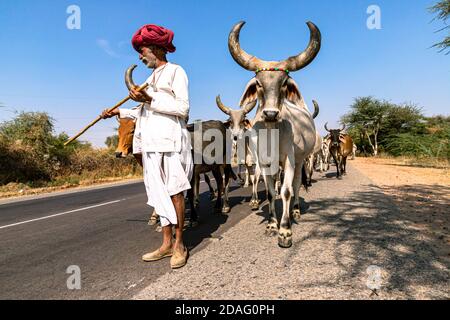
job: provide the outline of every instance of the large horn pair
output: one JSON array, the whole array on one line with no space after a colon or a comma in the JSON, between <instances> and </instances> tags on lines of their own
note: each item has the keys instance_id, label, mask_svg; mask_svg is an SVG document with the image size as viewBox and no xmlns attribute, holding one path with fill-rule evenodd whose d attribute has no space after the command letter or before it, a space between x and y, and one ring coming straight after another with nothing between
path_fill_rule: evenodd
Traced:
<instances>
[{"instance_id":1,"label":"large horn pair","mask_svg":"<svg viewBox=\"0 0 450 320\"><path fill-rule=\"evenodd\" d=\"M226 114L229 115L231 114L231 109L223 104L221 100L220 96L219 94L216 98L216 103L219 109ZM256 100L249 103L242 108L243 109L245 114L247 114L253 110L257 103L257 101Z\"/></svg>"},{"instance_id":2,"label":"large horn pair","mask_svg":"<svg viewBox=\"0 0 450 320\"><path fill-rule=\"evenodd\" d=\"M347 125L343 124L340 130L340 131L344 131L346 127L346 126ZM327 126L328 122L327 122L324 127L326 131L330 132L330 131Z\"/></svg>"},{"instance_id":3,"label":"large horn pair","mask_svg":"<svg viewBox=\"0 0 450 320\"><path fill-rule=\"evenodd\" d=\"M321 44L321 35L320 31L315 24L311 22L306 22L310 31L310 40L308 46L304 51L297 55L281 61L265 61L249 54L241 48L239 40L240 30L246 22L242 21L235 25L230 33L228 43L229 50L234 60L242 67L250 71L255 71L261 68L267 67L269 65L274 68L285 69L291 71L296 71L305 67L311 63L317 55L320 50Z\"/></svg>"}]
</instances>

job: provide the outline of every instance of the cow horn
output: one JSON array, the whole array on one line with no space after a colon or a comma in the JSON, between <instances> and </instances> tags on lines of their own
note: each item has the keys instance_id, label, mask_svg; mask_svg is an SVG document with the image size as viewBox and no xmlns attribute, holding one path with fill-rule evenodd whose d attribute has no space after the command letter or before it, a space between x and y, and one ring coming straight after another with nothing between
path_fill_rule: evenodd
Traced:
<instances>
[{"instance_id":1,"label":"cow horn","mask_svg":"<svg viewBox=\"0 0 450 320\"><path fill-rule=\"evenodd\" d=\"M263 64L263 61L259 59L254 56L252 56L243 50L240 45L239 38L241 29L246 22L242 21L234 25L229 35L228 44L230 53L234 60L242 67L247 70L252 71L256 71L258 68L258 66Z\"/></svg>"},{"instance_id":2,"label":"cow horn","mask_svg":"<svg viewBox=\"0 0 450 320\"><path fill-rule=\"evenodd\" d=\"M224 105L221 101L220 95L219 94L216 98L216 103L219 109L227 115L230 115L231 111L231 109Z\"/></svg>"},{"instance_id":3,"label":"cow horn","mask_svg":"<svg viewBox=\"0 0 450 320\"><path fill-rule=\"evenodd\" d=\"M125 77L125 83L129 91L131 91L131 89L137 87L133 80L133 72L137 65L132 65L126 70Z\"/></svg>"},{"instance_id":4,"label":"cow horn","mask_svg":"<svg viewBox=\"0 0 450 320\"><path fill-rule=\"evenodd\" d=\"M346 128L345 122L342 126L342 129L341 127L340 131L344 131Z\"/></svg>"},{"instance_id":5,"label":"cow horn","mask_svg":"<svg viewBox=\"0 0 450 320\"><path fill-rule=\"evenodd\" d=\"M313 100L314 108L315 109L312 118L315 119L319 114L320 109L318 104L317 101Z\"/></svg>"},{"instance_id":6,"label":"cow horn","mask_svg":"<svg viewBox=\"0 0 450 320\"><path fill-rule=\"evenodd\" d=\"M302 69L312 62L320 50L321 44L321 34L316 25L311 22L306 22L310 30L310 41L308 47L300 54L278 62L270 62L262 60L245 52L240 45L239 38L241 29L245 23L243 20L234 26L229 35L228 44L230 53L235 61L243 68L250 71L255 71L265 65L271 64L277 67L286 69L290 71L296 71Z\"/></svg>"},{"instance_id":7,"label":"cow horn","mask_svg":"<svg viewBox=\"0 0 450 320\"><path fill-rule=\"evenodd\" d=\"M327 132L331 132L330 131L327 126L328 122L326 123L325 123L324 127Z\"/></svg>"},{"instance_id":8,"label":"cow horn","mask_svg":"<svg viewBox=\"0 0 450 320\"><path fill-rule=\"evenodd\" d=\"M321 35L320 31L315 24L309 21L307 25L310 31L310 40L307 48L301 53L295 56L293 56L283 61L284 67L290 71L296 71L301 69L305 67L311 63L320 51L321 45Z\"/></svg>"}]
</instances>

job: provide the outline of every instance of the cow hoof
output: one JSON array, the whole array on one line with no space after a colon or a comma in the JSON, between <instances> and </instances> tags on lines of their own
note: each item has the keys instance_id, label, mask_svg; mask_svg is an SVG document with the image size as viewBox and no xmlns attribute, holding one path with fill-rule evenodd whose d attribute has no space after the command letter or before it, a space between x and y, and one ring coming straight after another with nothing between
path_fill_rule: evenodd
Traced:
<instances>
[{"instance_id":1,"label":"cow hoof","mask_svg":"<svg viewBox=\"0 0 450 320\"><path fill-rule=\"evenodd\" d=\"M299 209L294 209L292 215L293 219L296 223L300 223L301 219L301 213Z\"/></svg>"},{"instance_id":2,"label":"cow hoof","mask_svg":"<svg viewBox=\"0 0 450 320\"><path fill-rule=\"evenodd\" d=\"M279 247L284 248L290 248L292 245L292 233L290 230L286 229L280 229L279 233L278 234L278 243Z\"/></svg>"},{"instance_id":3,"label":"cow hoof","mask_svg":"<svg viewBox=\"0 0 450 320\"><path fill-rule=\"evenodd\" d=\"M228 206L224 207L223 207L221 212L224 214L228 214L231 210L232 209Z\"/></svg>"},{"instance_id":4,"label":"cow hoof","mask_svg":"<svg viewBox=\"0 0 450 320\"><path fill-rule=\"evenodd\" d=\"M244 188L248 188L250 185L247 183L243 185Z\"/></svg>"},{"instance_id":5,"label":"cow hoof","mask_svg":"<svg viewBox=\"0 0 450 320\"><path fill-rule=\"evenodd\" d=\"M256 211L259 210L259 201L257 200L251 200L250 202L250 206L252 211Z\"/></svg>"},{"instance_id":6,"label":"cow hoof","mask_svg":"<svg viewBox=\"0 0 450 320\"><path fill-rule=\"evenodd\" d=\"M276 236L278 233L278 228L277 224L273 223L269 223L266 228L265 234L269 237Z\"/></svg>"},{"instance_id":7,"label":"cow hoof","mask_svg":"<svg viewBox=\"0 0 450 320\"><path fill-rule=\"evenodd\" d=\"M149 226L153 226L157 224L159 221L159 219L151 219L148 221L148 224Z\"/></svg>"},{"instance_id":8,"label":"cow hoof","mask_svg":"<svg viewBox=\"0 0 450 320\"><path fill-rule=\"evenodd\" d=\"M162 232L162 228L161 225L158 225L155 230L156 232L161 233Z\"/></svg>"}]
</instances>

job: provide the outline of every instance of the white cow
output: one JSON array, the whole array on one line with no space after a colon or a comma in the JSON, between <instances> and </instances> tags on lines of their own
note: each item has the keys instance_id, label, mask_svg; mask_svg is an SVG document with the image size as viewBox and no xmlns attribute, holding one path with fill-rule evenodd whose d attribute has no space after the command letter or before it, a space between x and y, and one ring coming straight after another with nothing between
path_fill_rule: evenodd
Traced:
<instances>
[{"instance_id":1,"label":"white cow","mask_svg":"<svg viewBox=\"0 0 450 320\"><path fill-rule=\"evenodd\" d=\"M297 71L305 67L314 60L320 49L321 37L319 29L311 22L307 23L311 33L309 45L305 51L297 55L281 61L264 61L242 50L239 41L239 34L244 22L240 22L234 26L230 34L228 44L230 52L233 58L239 65L247 70L256 72L255 77L250 80L246 87L240 103L244 108L255 101L259 103L256 115L252 123L256 138L251 140L257 150L255 157L263 174L268 195L270 217L266 230L267 235L278 235L278 243L280 247L287 248L292 246L292 236L290 207L291 199L294 198L294 206L292 215L297 222L301 217L300 209L299 192L301 184L305 182L304 160L314 149L316 130L312 116L307 107L295 81L289 76L289 72ZM275 178L280 166L283 170L284 174L281 190L283 209L281 220L279 225L275 209ZM272 145L264 145L261 138L263 134L267 133L269 137L278 131L279 137L278 154L264 159L262 157L264 148L272 149Z\"/></svg>"}]
</instances>

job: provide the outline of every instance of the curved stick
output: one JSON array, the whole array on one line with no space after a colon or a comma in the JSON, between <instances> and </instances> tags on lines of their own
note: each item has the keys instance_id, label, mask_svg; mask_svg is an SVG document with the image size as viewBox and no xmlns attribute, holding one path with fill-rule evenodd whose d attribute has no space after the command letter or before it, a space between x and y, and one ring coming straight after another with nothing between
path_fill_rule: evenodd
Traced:
<instances>
[{"instance_id":1,"label":"curved stick","mask_svg":"<svg viewBox=\"0 0 450 320\"><path fill-rule=\"evenodd\" d=\"M84 128L77 134L66 142L65 141L64 146L66 146L75 140L83 134L90 128L93 126L103 118L99 116L87 126ZM113 111L131 99L129 95L128 97L122 100L114 106L112 108L108 109L108 113L109 112ZM139 90L137 91L141 91L146 89L149 85L150 84L146 83L137 89Z\"/></svg>"}]
</instances>

